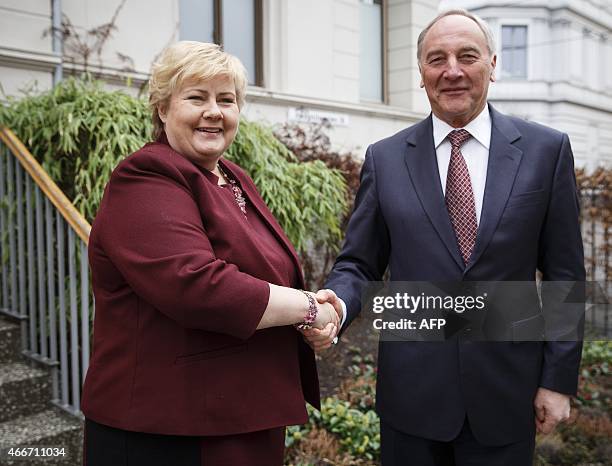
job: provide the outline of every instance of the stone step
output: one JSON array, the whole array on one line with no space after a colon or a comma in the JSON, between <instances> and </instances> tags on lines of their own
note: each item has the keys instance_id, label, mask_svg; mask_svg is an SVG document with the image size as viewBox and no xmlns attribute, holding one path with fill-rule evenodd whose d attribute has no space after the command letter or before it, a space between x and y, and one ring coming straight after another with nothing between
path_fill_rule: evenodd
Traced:
<instances>
[{"instance_id":1,"label":"stone step","mask_svg":"<svg viewBox=\"0 0 612 466\"><path fill-rule=\"evenodd\" d=\"M76 466L82 464L81 450L82 446L82 423L79 419L64 413L58 408L53 408L28 416L20 417L0 424L0 446L4 449L12 447L39 446L64 449L65 456L59 456L53 459L43 461L39 458L12 460L7 460L6 456L0 459L0 464L19 466L54 466L58 465L67 466Z\"/></svg>"},{"instance_id":2,"label":"stone step","mask_svg":"<svg viewBox=\"0 0 612 466\"><path fill-rule=\"evenodd\" d=\"M21 359L20 336L20 328L18 324L14 323L3 317L0 317L0 364L16 361Z\"/></svg>"},{"instance_id":3,"label":"stone step","mask_svg":"<svg viewBox=\"0 0 612 466\"><path fill-rule=\"evenodd\" d=\"M0 364L0 423L16 417L30 415L43 410L47 407L52 395L51 393L50 378L47 372L19 362Z\"/></svg>"}]
</instances>

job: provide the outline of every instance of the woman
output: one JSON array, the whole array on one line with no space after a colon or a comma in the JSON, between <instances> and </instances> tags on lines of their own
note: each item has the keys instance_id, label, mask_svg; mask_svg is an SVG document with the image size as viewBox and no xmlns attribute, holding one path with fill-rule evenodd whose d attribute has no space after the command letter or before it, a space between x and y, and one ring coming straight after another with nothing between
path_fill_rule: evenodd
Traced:
<instances>
[{"instance_id":1,"label":"woman","mask_svg":"<svg viewBox=\"0 0 612 466\"><path fill-rule=\"evenodd\" d=\"M304 401L319 406L318 385L314 355L293 325L313 326L334 334L338 316L330 304L318 304L312 295L301 291L303 280L295 251L262 200L250 178L239 167L221 157L236 135L247 82L244 67L237 59L221 51L218 45L183 41L168 47L153 68L150 83L150 101L157 139L122 161L112 174L91 231L89 253L96 304L93 352L84 387L82 410L86 417L85 456L86 465L173 465L282 465L285 426L308 421Z\"/></svg>"}]
</instances>

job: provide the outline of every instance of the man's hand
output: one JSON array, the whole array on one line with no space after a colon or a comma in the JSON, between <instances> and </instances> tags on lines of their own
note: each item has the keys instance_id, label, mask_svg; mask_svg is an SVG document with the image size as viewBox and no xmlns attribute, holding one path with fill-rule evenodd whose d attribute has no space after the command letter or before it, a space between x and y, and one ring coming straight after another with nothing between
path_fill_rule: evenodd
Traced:
<instances>
[{"instance_id":1,"label":"man's hand","mask_svg":"<svg viewBox=\"0 0 612 466\"><path fill-rule=\"evenodd\" d=\"M537 391L534 403L536 418L536 428L538 433L548 434L552 432L558 423L562 422L568 419L570 415L570 396L541 387Z\"/></svg>"},{"instance_id":2,"label":"man's hand","mask_svg":"<svg viewBox=\"0 0 612 466\"><path fill-rule=\"evenodd\" d=\"M338 333L343 316L343 310L339 299L332 290L319 290L315 296L316 300L320 304L328 303L332 305L337 315L338 321L334 326L331 322L322 329L313 328L302 331L306 341L313 349L317 353L329 348L332 344Z\"/></svg>"},{"instance_id":3,"label":"man's hand","mask_svg":"<svg viewBox=\"0 0 612 466\"><path fill-rule=\"evenodd\" d=\"M338 314L339 322L342 322L344 312L341 304L340 300L332 290L326 289L322 289L316 293L315 297L320 304L327 302L331 304L334 308L337 314Z\"/></svg>"}]
</instances>

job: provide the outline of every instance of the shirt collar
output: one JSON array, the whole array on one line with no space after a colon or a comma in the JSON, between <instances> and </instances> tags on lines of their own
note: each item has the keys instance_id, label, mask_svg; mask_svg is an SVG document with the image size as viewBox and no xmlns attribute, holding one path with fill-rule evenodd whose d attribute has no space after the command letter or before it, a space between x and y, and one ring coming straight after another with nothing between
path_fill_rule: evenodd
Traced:
<instances>
[{"instance_id":1,"label":"shirt collar","mask_svg":"<svg viewBox=\"0 0 612 466\"><path fill-rule=\"evenodd\" d=\"M474 138L487 149L490 149L491 131L491 119L488 105L486 105L482 112L464 127L471 135ZM432 113L434 145L436 150L452 130L459 129L451 126Z\"/></svg>"}]
</instances>

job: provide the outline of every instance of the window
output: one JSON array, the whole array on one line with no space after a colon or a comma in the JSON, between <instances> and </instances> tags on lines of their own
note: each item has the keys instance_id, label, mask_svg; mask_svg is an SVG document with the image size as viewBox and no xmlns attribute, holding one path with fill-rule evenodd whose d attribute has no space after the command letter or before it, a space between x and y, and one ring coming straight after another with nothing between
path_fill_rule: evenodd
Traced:
<instances>
[{"instance_id":1,"label":"window","mask_svg":"<svg viewBox=\"0 0 612 466\"><path fill-rule=\"evenodd\" d=\"M383 9L382 0L361 0L360 5L360 96L362 100L383 102Z\"/></svg>"},{"instance_id":2,"label":"window","mask_svg":"<svg viewBox=\"0 0 612 466\"><path fill-rule=\"evenodd\" d=\"M246 67L250 84L262 85L261 73L261 7L262 0L180 0L179 9L179 19L180 23L179 36L181 40L193 40L205 42L214 42L222 45L225 51L238 57Z\"/></svg>"},{"instance_id":3,"label":"window","mask_svg":"<svg viewBox=\"0 0 612 466\"><path fill-rule=\"evenodd\" d=\"M502 26L502 77L521 79L527 79L527 26Z\"/></svg>"}]
</instances>

